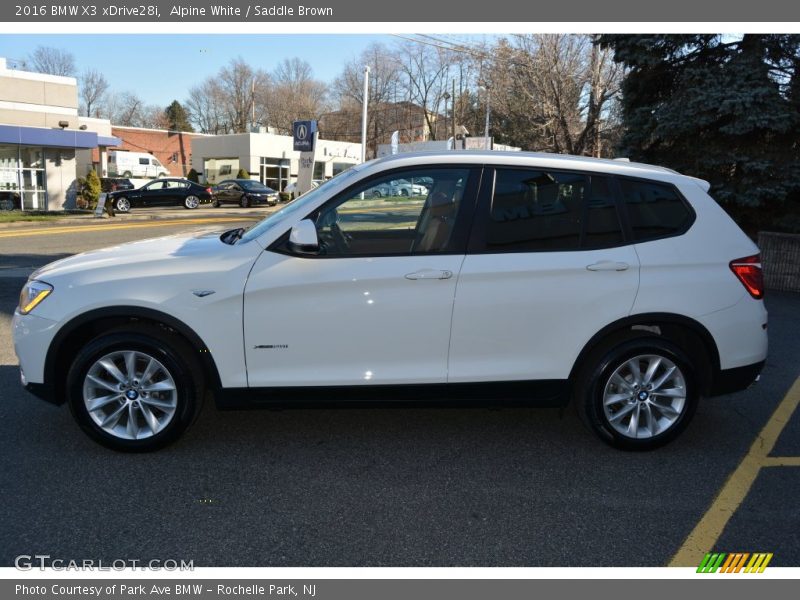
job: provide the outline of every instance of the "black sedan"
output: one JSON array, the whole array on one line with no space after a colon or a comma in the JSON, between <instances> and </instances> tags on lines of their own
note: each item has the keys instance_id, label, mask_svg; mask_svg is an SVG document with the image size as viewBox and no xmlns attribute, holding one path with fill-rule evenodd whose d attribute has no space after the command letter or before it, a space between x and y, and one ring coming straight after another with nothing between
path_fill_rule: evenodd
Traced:
<instances>
[{"instance_id":1,"label":"black sedan","mask_svg":"<svg viewBox=\"0 0 800 600\"><path fill-rule=\"evenodd\" d=\"M261 204L266 204L273 206L277 204L279 198L278 193L274 190L257 181L246 179L231 179L220 182L213 190L213 206L218 207L223 204L230 203L237 204L244 208L254 205Z\"/></svg>"},{"instance_id":2,"label":"black sedan","mask_svg":"<svg viewBox=\"0 0 800 600\"><path fill-rule=\"evenodd\" d=\"M137 189L111 192L107 197L114 203L114 207L118 212L126 213L133 207L176 206L180 205L187 209L196 209L200 204L211 202L212 198L211 188L181 178L166 178L154 180Z\"/></svg>"}]
</instances>

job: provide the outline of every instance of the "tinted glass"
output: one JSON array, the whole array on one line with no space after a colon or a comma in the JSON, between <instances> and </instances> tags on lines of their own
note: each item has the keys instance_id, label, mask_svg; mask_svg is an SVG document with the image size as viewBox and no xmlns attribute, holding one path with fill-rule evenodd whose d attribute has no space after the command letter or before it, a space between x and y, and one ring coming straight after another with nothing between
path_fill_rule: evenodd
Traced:
<instances>
[{"instance_id":1,"label":"tinted glass","mask_svg":"<svg viewBox=\"0 0 800 600\"><path fill-rule=\"evenodd\" d=\"M590 194L587 199L585 222L581 247L584 249L601 248L622 244L623 236L611 183L608 177L591 175Z\"/></svg>"},{"instance_id":2,"label":"tinted glass","mask_svg":"<svg viewBox=\"0 0 800 600\"><path fill-rule=\"evenodd\" d=\"M626 207L634 239L639 241L667 236L680 232L689 222L691 218L691 213L675 189L669 185L659 183L620 179L620 183L623 201Z\"/></svg>"},{"instance_id":3,"label":"tinted glass","mask_svg":"<svg viewBox=\"0 0 800 600\"><path fill-rule=\"evenodd\" d=\"M241 187L249 191L259 192L263 192L268 193L273 191L272 189L259 182L255 181L245 181L240 183Z\"/></svg>"},{"instance_id":4,"label":"tinted glass","mask_svg":"<svg viewBox=\"0 0 800 600\"><path fill-rule=\"evenodd\" d=\"M582 210L584 199L588 192L589 178L581 174L555 173L523 169L497 169L491 211L486 234L488 251L501 251L569 250L580 248Z\"/></svg>"}]
</instances>

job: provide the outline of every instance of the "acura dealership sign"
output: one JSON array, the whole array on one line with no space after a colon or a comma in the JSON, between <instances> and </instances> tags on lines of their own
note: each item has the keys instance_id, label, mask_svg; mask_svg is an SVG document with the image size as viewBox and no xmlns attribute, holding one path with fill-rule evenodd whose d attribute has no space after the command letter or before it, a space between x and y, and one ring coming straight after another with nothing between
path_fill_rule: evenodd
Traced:
<instances>
[{"instance_id":1,"label":"acura dealership sign","mask_svg":"<svg viewBox=\"0 0 800 600\"><path fill-rule=\"evenodd\" d=\"M295 121L293 124L294 150L302 152L312 152L314 149L314 134L317 128L317 122L313 120L306 120L304 121Z\"/></svg>"}]
</instances>

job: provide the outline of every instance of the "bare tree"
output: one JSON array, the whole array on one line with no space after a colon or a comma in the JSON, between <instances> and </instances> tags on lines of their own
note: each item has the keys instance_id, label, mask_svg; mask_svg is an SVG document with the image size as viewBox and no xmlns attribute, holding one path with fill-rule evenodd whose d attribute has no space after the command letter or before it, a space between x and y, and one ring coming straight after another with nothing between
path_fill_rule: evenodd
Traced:
<instances>
[{"instance_id":1,"label":"bare tree","mask_svg":"<svg viewBox=\"0 0 800 600\"><path fill-rule=\"evenodd\" d=\"M495 49L491 69L487 69L486 80L492 91L490 96L494 115L493 130L504 141L517 144L527 149L543 150L562 153L600 155L604 116L610 114L610 106L618 95L621 78L621 68L613 62L609 49L599 48L592 37L584 35L550 34L516 35L512 42L503 39Z\"/></svg>"},{"instance_id":2,"label":"bare tree","mask_svg":"<svg viewBox=\"0 0 800 600\"><path fill-rule=\"evenodd\" d=\"M38 46L29 57L28 61L30 66L34 71L53 75L66 76L73 76L76 70L74 56L67 51L51 47L43 46Z\"/></svg>"},{"instance_id":3,"label":"bare tree","mask_svg":"<svg viewBox=\"0 0 800 600\"><path fill-rule=\"evenodd\" d=\"M280 133L287 134L291 133L293 121L299 119L319 119L327 109L327 87L324 83L314 79L311 67L307 62L297 58L283 60L276 68L271 75L271 84L264 99L269 108L270 124L276 127Z\"/></svg>"},{"instance_id":4,"label":"bare tree","mask_svg":"<svg viewBox=\"0 0 800 600\"><path fill-rule=\"evenodd\" d=\"M81 111L88 117L93 116L93 110L96 116L103 100L109 87L109 83L101 73L93 69L85 71L81 77L80 84Z\"/></svg>"},{"instance_id":5,"label":"bare tree","mask_svg":"<svg viewBox=\"0 0 800 600\"><path fill-rule=\"evenodd\" d=\"M236 58L220 71L218 78L218 82L228 122L232 131L236 133L247 132L249 123L267 122L268 114L264 103L256 103L256 97L259 90L266 90L270 84L269 76L263 70L255 70L241 58Z\"/></svg>"},{"instance_id":6,"label":"bare tree","mask_svg":"<svg viewBox=\"0 0 800 600\"><path fill-rule=\"evenodd\" d=\"M445 92L449 94L450 73L455 61L454 52L443 48L409 41L398 45L398 59L401 70L404 76L408 99L422 108L422 115L431 139L436 140L438 136L448 136L439 126L440 111Z\"/></svg>"}]
</instances>

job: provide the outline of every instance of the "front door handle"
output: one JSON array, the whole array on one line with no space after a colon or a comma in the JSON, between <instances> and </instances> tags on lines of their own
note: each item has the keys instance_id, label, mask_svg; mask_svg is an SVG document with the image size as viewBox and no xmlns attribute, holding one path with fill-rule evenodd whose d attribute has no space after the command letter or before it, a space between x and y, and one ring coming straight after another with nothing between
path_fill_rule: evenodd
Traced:
<instances>
[{"instance_id":1,"label":"front door handle","mask_svg":"<svg viewBox=\"0 0 800 600\"><path fill-rule=\"evenodd\" d=\"M449 279L454 275L451 270L423 269L415 272L406 274L405 278L409 280L432 279L442 280Z\"/></svg>"},{"instance_id":2,"label":"front door handle","mask_svg":"<svg viewBox=\"0 0 800 600\"><path fill-rule=\"evenodd\" d=\"M586 266L587 270L594 271L624 271L628 269L629 265L628 263L606 260L602 260Z\"/></svg>"}]
</instances>

